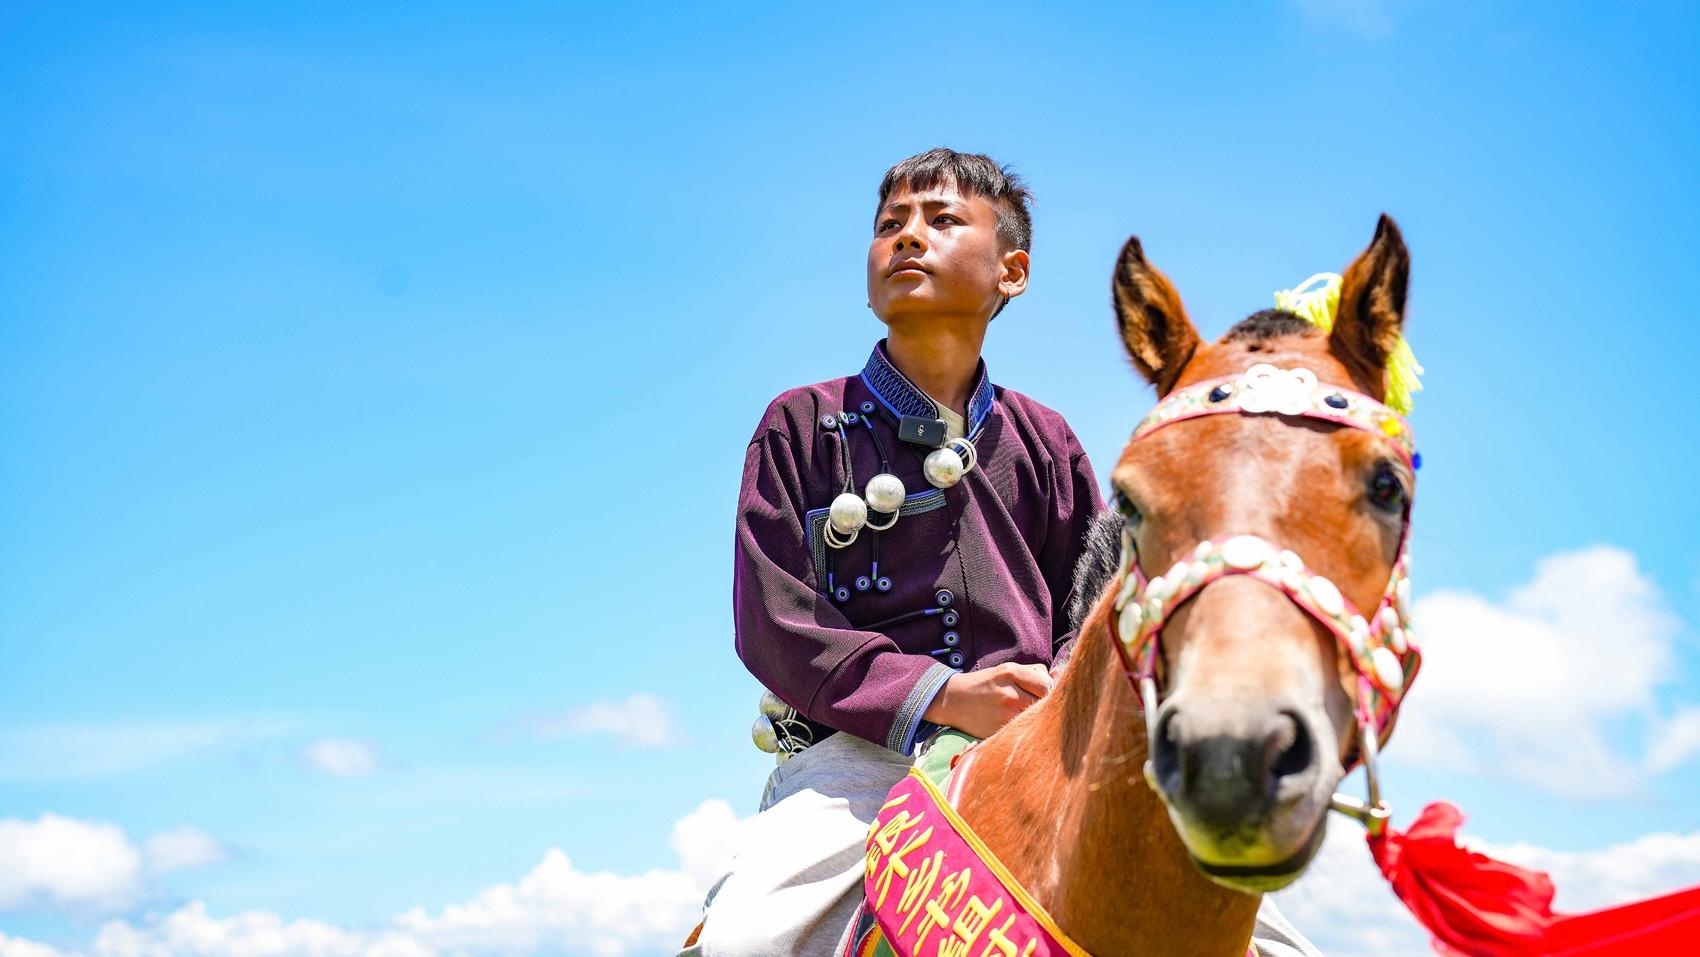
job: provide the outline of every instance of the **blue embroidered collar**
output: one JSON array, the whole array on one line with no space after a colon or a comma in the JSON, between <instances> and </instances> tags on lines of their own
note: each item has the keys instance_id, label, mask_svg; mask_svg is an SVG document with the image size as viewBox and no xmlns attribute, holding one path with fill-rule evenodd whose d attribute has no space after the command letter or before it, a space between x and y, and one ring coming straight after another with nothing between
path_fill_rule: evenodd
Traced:
<instances>
[{"instance_id":1,"label":"blue embroidered collar","mask_svg":"<svg viewBox=\"0 0 1700 957\"><path fill-rule=\"evenodd\" d=\"M907 415L939 419L938 405L921 389L909 380L891 361L886 350L886 339L877 343L860 375L877 400L893 415L899 417ZM968 403L966 430L969 439L976 438L994 408L994 392L983 358L978 365L976 383Z\"/></svg>"}]
</instances>

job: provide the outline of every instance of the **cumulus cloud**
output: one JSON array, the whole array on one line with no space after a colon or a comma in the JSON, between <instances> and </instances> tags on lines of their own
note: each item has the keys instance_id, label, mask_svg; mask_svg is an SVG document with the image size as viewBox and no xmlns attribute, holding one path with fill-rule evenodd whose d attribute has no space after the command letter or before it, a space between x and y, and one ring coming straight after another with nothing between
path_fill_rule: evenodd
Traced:
<instances>
[{"instance_id":1,"label":"cumulus cloud","mask_svg":"<svg viewBox=\"0 0 1700 957\"><path fill-rule=\"evenodd\" d=\"M0 910L43 909L83 914L106 914L127 910L145 897L151 875L212 864L228 856L216 841L194 828L184 827L151 835L139 847L118 827L109 823L84 821L46 813L34 821L12 818L0 820Z\"/></svg>"},{"instance_id":2,"label":"cumulus cloud","mask_svg":"<svg viewBox=\"0 0 1700 957\"><path fill-rule=\"evenodd\" d=\"M1440 591L1419 599L1413 614L1425 653L1423 669L1402 714L1394 752L1398 759L1457 769L1494 768L1566 796L1596 798L1631 794L1644 778L1643 763L1662 771L1700 750L1700 718L1688 713L1674 725L1659 721L1653 706L1656 690L1673 677L1675 621L1652 582L1639 571L1633 555L1618 548L1598 546L1541 559L1532 579L1499 604L1465 592ZM1654 744L1645 762L1623 756L1622 740L1607 735L1612 726L1639 726Z\"/></svg>"},{"instance_id":3,"label":"cumulus cloud","mask_svg":"<svg viewBox=\"0 0 1700 957\"><path fill-rule=\"evenodd\" d=\"M351 739L327 738L314 741L304 748L301 755L303 761L311 769L336 777L359 777L371 774L380 766L375 748L367 742Z\"/></svg>"},{"instance_id":4,"label":"cumulus cloud","mask_svg":"<svg viewBox=\"0 0 1700 957\"><path fill-rule=\"evenodd\" d=\"M1393 894L1372 861L1360 828L1332 826L1316 859L1300 881L1274 896L1282 911L1329 957L1431 957L1427 934ZM1700 884L1700 831L1688 834L1653 834L1602 849L1577 852L1557 851L1528 844L1499 845L1464 837L1464 844L1493 857L1552 875L1557 891L1553 909L1560 912L1586 912L1653 897Z\"/></svg>"},{"instance_id":5,"label":"cumulus cloud","mask_svg":"<svg viewBox=\"0 0 1700 957\"><path fill-rule=\"evenodd\" d=\"M546 740L575 736L605 735L626 743L642 747L661 747L676 744L680 736L672 710L656 695L639 692L620 700L599 700L561 711L525 715L498 730L497 735L505 737L520 733Z\"/></svg>"},{"instance_id":6,"label":"cumulus cloud","mask_svg":"<svg viewBox=\"0 0 1700 957\"><path fill-rule=\"evenodd\" d=\"M0 820L0 873L0 910L45 907L109 913L127 907L140 897L143 857L120 828L110 824L87 822L46 813L34 821L9 818Z\"/></svg>"},{"instance_id":7,"label":"cumulus cloud","mask_svg":"<svg viewBox=\"0 0 1700 957\"><path fill-rule=\"evenodd\" d=\"M706 801L674 825L670 838L680 866L632 875L580 870L562 849L548 849L540 863L516 882L497 884L436 913L414 907L379 928L351 929L316 920L289 920L258 910L219 918L197 900L155 919L110 921L101 928L86 957L473 957L516 957L543 953L572 957L619 957L672 952L698 920L704 893L726 864L742 822L724 800ZM77 957L14 938L0 937L0 957Z\"/></svg>"}]
</instances>

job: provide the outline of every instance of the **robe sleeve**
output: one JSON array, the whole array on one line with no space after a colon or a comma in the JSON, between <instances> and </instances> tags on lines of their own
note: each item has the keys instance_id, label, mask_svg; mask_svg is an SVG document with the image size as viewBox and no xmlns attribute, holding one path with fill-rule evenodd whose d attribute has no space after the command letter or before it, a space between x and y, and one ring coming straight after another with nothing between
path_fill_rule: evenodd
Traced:
<instances>
[{"instance_id":1,"label":"robe sleeve","mask_svg":"<svg viewBox=\"0 0 1700 957\"><path fill-rule=\"evenodd\" d=\"M1079 631L1070 627L1067 611L1072 596L1075 568L1085 549L1087 533L1094 518L1104 507L1090 461L1071 430L1067 435L1068 472L1057 477L1048 534L1039 556L1039 564L1051 591L1053 615L1053 672L1061 666L1072 652Z\"/></svg>"},{"instance_id":2,"label":"robe sleeve","mask_svg":"<svg viewBox=\"0 0 1700 957\"><path fill-rule=\"evenodd\" d=\"M923 711L955 670L925 655L904 653L885 634L857 629L821 591L806 525L809 506L796 447L782 428L764 428L748 446L737 517L733 593L736 650L746 667L766 687L810 719L905 754L911 753Z\"/></svg>"}]
</instances>

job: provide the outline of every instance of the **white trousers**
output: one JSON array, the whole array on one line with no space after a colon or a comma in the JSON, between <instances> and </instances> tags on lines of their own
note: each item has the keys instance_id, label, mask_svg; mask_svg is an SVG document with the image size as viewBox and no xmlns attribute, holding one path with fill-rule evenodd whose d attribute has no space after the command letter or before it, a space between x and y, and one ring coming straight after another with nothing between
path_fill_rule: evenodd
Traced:
<instances>
[{"instance_id":1,"label":"white trousers","mask_svg":"<svg viewBox=\"0 0 1700 957\"><path fill-rule=\"evenodd\" d=\"M777 767L766 782L758 813L745 831L726 872L712 887L705 902L704 925L696 945L680 952L679 957L835 957L843 951L848 924L861 901L867 831L889 791L908 771L914 760L845 732L833 734ZM1264 957L1322 957L1264 896L1253 940Z\"/></svg>"}]
</instances>

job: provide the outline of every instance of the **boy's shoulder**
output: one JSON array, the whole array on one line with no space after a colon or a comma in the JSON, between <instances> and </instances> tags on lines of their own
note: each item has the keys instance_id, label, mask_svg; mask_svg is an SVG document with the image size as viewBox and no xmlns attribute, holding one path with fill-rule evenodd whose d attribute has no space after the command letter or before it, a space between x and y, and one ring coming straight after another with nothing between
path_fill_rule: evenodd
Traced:
<instances>
[{"instance_id":1,"label":"boy's shoulder","mask_svg":"<svg viewBox=\"0 0 1700 957\"><path fill-rule=\"evenodd\" d=\"M819 421L823 416L840 412L845 408L845 395L853 376L844 376L784 390L768 403L752 436L753 442L769 432L775 431L790 435L805 433L819 427Z\"/></svg>"},{"instance_id":2,"label":"boy's shoulder","mask_svg":"<svg viewBox=\"0 0 1700 957\"><path fill-rule=\"evenodd\" d=\"M1025 394L1004 386L995 386L997 399L1004 413L1022 424L1023 428L1044 444L1056 450L1072 452L1079 449L1079 442L1070 426L1062 414Z\"/></svg>"}]
</instances>

